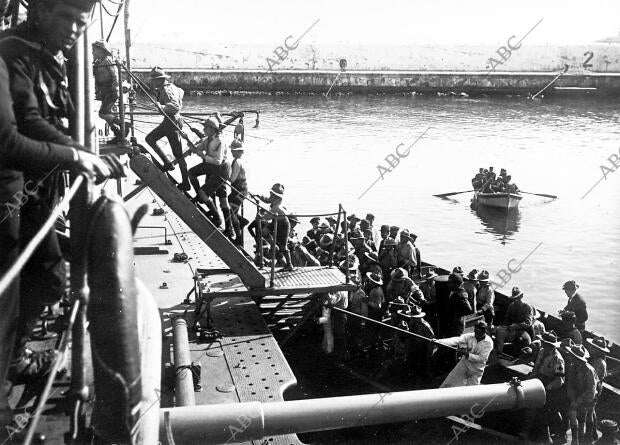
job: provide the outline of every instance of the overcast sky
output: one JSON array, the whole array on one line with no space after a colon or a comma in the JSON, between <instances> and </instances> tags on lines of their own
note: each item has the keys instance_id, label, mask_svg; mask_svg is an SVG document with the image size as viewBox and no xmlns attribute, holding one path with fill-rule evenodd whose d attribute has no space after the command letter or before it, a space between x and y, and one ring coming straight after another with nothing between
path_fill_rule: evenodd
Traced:
<instances>
[{"instance_id":1,"label":"overcast sky","mask_svg":"<svg viewBox=\"0 0 620 445\"><path fill-rule=\"evenodd\" d=\"M132 19L131 24L135 42L142 43L158 40L233 43L279 43L290 34L297 38L318 19L319 21L303 40L304 43L321 43L488 44L500 44L513 34L520 38L541 19L543 20L526 39L531 44L570 44L589 43L607 37L618 36L620 29L620 0L603 0L599 1L519 0L508 2L493 0L452 1L444 0L387 0L375 1L327 0L301 1L266 0L239 0L227 3L208 0L131 0Z\"/></svg>"}]
</instances>

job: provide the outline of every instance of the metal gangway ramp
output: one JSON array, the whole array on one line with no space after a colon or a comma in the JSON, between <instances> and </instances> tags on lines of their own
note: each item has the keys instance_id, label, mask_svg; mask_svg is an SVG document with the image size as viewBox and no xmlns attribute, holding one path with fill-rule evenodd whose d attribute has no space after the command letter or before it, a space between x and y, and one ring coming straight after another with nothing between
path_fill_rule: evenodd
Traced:
<instances>
[{"instance_id":1,"label":"metal gangway ramp","mask_svg":"<svg viewBox=\"0 0 620 445\"><path fill-rule=\"evenodd\" d=\"M196 206L187 195L180 191L170 177L165 174L150 160L145 155L137 154L130 158L130 167L143 182L147 186L167 204L208 247L212 249L249 289L258 289L265 288L265 278L250 259L249 259L238 249L232 243Z\"/></svg>"}]
</instances>

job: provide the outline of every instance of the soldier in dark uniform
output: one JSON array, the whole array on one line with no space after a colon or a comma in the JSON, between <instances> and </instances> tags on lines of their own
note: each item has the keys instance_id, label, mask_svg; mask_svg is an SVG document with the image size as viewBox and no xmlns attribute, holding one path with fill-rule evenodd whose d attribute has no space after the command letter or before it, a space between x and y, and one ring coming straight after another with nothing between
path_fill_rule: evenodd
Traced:
<instances>
[{"instance_id":1,"label":"soldier in dark uniform","mask_svg":"<svg viewBox=\"0 0 620 445\"><path fill-rule=\"evenodd\" d=\"M316 243L320 243L320 238L322 235L319 229L320 218L318 217L314 217L310 219L310 221L312 228L311 229L307 231L306 235L310 240L314 240Z\"/></svg>"},{"instance_id":2,"label":"soldier in dark uniform","mask_svg":"<svg viewBox=\"0 0 620 445\"><path fill-rule=\"evenodd\" d=\"M163 151L157 142L164 137L168 139L174 156L178 162L182 177L182 181L178 188L184 191L190 190L190 184L188 180L188 174L186 162L182 155L183 151L180 130L184 126L180 114L184 92L168 80L170 78L160 67L154 67L149 75L149 80L154 89L157 93L158 108L163 111L166 115L160 124L145 137L145 140L153 149L162 160L164 164L164 169L169 171L174 170L174 166L168 159Z\"/></svg>"},{"instance_id":3,"label":"soldier in dark uniform","mask_svg":"<svg viewBox=\"0 0 620 445\"><path fill-rule=\"evenodd\" d=\"M73 45L85 28L94 1L82 0L49 0L45 2L30 0L27 21L0 34L0 55L6 64L0 62L0 214L0 274L5 273L18 256L20 248L27 244L48 218L57 201L61 188L61 170L71 168L101 177L119 176L123 170L117 159L111 156L100 158L85 151L66 134L62 119L69 117L73 109L69 94L64 55ZM0 390L0 421L4 420L9 411L4 386L7 370L12 353L15 358L11 364L10 377L14 382L25 381L42 376L49 372L53 355L51 351L32 352L24 346L44 305L56 301L64 294L66 281L64 264L55 231L51 230L18 276L0 297L0 378L3 386Z\"/></svg>"},{"instance_id":4,"label":"soldier in dark uniform","mask_svg":"<svg viewBox=\"0 0 620 445\"><path fill-rule=\"evenodd\" d=\"M112 51L108 43L102 39L92 44L93 54L94 59L93 64L93 72L95 80L95 91L96 99L101 100L101 106L98 113L101 118L106 121L115 136L111 143L118 143L122 138L120 131L121 120L113 114L113 110L119 95L119 82L118 75L115 63L112 57Z\"/></svg>"}]
</instances>

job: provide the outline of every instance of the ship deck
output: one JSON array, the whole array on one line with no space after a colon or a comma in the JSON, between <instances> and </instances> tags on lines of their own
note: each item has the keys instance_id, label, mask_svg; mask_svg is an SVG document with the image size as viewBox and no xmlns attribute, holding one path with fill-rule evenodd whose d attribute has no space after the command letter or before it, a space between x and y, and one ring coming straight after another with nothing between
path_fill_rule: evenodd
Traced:
<instances>
[{"instance_id":1,"label":"ship deck","mask_svg":"<svg viewBox=\"0 0 620 445\"><path fill-rule=\"evenodd\" d=\"M270 331L256 303L242 292L223 292L211 305L212 329L219 331L220 337L211 341L203 341L190 328L189 339L192 362L201 366L200 385L202 390L195 392L196 404L201 405L255 401L265 402L282 401L286 390L296 385L297 381L280 348ZM150 202L150 208L162 207L166 213L158 216L150 214L143 219L133 244L138 252L161 252L150 255L135 255L137 277L142 279L151 292L160 310L164 335L163 351L162 407L174 406L173 386L164 384L173 380L174 368L172 361L172 320L176 317L185 317L189 327L193 325L195 304L186 299L194 287L194 278L197 271L227 271L225 265L207 246L200 238L189 229L179 217L166 207L162 200L147 189L140 196L128 202L129 209L136 208L139 203ZM230 282L235 280L229 273L221 274L208 275L209 286L220 289L226 288ZM286 435L266 438L264 443L283 444L301 444L295 435ZM188 261L179 263L172 261L174 253L187 253ZM165 245L165 236L171 241Z\"/></svg>"}]
</instances>

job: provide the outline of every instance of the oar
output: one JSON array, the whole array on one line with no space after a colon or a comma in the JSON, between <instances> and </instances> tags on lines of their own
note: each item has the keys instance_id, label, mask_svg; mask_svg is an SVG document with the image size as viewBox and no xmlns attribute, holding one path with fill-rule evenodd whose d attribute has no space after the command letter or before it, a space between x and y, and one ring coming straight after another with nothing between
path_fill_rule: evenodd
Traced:
<instances>
[{"instance_id":1,"label":"oar","mask_svg":"<svg viewBox=\"0 0 620 445\"><path fill-rule=\"evenodd\" d=\"M468 191L453 192L441 194L436 194L432 196L439 197L445 197L459 194L471 192L473 192L476 190L466 190Z\"/></svg>"},{"instance_id":2,"label":"oar","mask_svg":"<svg viewBox=\"0 0 620 445\"><path fill-rule=\"evenodd\" d=\"M544 197L546 197L554 199L558 199L558 197L554 195L546 194L535 193L527 192L520 190L519 189L519 193L523 193L533 195Z\"/></svg>"}]
</instances>

